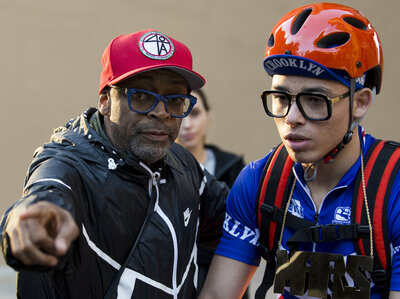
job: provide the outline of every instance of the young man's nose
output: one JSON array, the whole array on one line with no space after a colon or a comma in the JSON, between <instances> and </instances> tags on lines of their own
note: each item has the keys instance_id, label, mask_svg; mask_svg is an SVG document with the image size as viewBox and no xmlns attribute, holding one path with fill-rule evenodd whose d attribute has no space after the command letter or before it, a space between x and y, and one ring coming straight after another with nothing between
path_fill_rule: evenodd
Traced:
<instances>
[{"instance_id":1,"label":"young man's nose","mask_svg":"<svg viewBox=\"0 0 400 299\"><path fill-rule=\"evenodd\" d=\"M296 101L293 101L292 105L291 105L287 115L286 115L285 119L286 123L290 124L292 125L297 123L304 122L305 119L297 105Z\"/></svg>"}]
</instances>

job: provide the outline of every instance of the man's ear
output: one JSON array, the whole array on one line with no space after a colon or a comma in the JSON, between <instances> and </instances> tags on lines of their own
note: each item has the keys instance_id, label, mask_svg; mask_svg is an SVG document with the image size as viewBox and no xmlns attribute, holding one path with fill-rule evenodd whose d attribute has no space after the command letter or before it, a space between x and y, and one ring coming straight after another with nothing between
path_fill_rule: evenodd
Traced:
<instances>
[{"instance_id":1,"label":"man's ear","mask_svg":"<svg viewBox=\"0 0 400 299\"><path fill-rule=\"evenodd\" d=\"M110 114L111 108L111 101L110 97L108 93L101 93L99 97L99 101L98 106L100 113L104 116L106 116Z\"/></svg>"},{"instance_id":2,"label":"man's ear","mask_svg":"<svg viewBox=\"0 0 400 299\"><path fill-rule=\"evenodd\" d=\"M361 120L365 115L371 104L373 99L373 95L371 89L367 88L363 88L355 93L354 99L353 112L353 116L355 119L359 119Z\"/></svg>"}]
</instances>

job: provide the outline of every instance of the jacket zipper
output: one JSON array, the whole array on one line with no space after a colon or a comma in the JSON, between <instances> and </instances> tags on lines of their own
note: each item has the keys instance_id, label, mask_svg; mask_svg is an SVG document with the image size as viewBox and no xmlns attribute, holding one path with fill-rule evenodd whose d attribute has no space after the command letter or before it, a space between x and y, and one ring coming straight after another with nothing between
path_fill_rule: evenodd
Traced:
<instances>
[{"instance_id":1,"label":"jacket zipper","mask_svg":"<svg viewBox=\"0 0 400 299\"><path fill-rule=\"evenodd\" d=\"M176 299L178 298L177 281L177 277L178 255L178 245L176 232L172 223L166 214L164 213L159 205L159 182L160 174L157 172L152 173L151 169L141 162L140 161L140 165L144 168L150 173L151 177L149 183L149 192L150 198L152 193L152 187L153 185L156 189L157 194L154 210L163 220L166 224L171 234L173 243L174 253L173 269L172 276L172 280L173 298Z\"/></svg>"}]
</instances>

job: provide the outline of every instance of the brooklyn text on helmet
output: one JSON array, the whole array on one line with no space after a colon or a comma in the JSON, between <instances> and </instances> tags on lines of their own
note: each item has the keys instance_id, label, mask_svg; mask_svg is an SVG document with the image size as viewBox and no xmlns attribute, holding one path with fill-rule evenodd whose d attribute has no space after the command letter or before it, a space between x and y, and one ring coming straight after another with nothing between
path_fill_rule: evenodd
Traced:
<instances>
[{"instance_id":1,"label":"brooklyn text on helmet","mask_svg":"<svg viewBox=\"0 0 400 299\"><path fill-rule=\"evenodd\" d=\"M265 67L271 71L273 71L277 69L277 68L286 67L296 68L306 70L312 73L316 76L319 76L326 71L317 65L309 61L306 61L295 58L276 58L274 59L270 59L264 62Z\"/></svg>"}]
</instances>

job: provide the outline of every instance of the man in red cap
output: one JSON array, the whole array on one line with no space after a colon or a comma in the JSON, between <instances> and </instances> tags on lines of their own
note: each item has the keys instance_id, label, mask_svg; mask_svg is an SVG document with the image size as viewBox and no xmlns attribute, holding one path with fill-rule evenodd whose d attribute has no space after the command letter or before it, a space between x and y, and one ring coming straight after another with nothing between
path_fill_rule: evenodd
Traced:
<instances>
[{"instance_id":1,"label":"man in red cap","mask_svg":"<svg viewBox=\"0 0 400 299\"><path fill-rule=\"evenodd\" d=\"M106 48L102 57L103 70L101 74L98 109L90 108L81 115L56 130L49 143L37 150L26 178L22 198L5 213L1 226L3 253L8 264L19 272L17 289L19 298L192 298L196 295L197 274L197 241L203 246L216 246L221 232L227 188L204 173L192 155L182 147L174 143L177 136L182 119L188 115L197 101L189 91L202 87L206 81L192 69L191 51L182 43L153 29L116 37Z\"/></svg>"}]
</instances>

